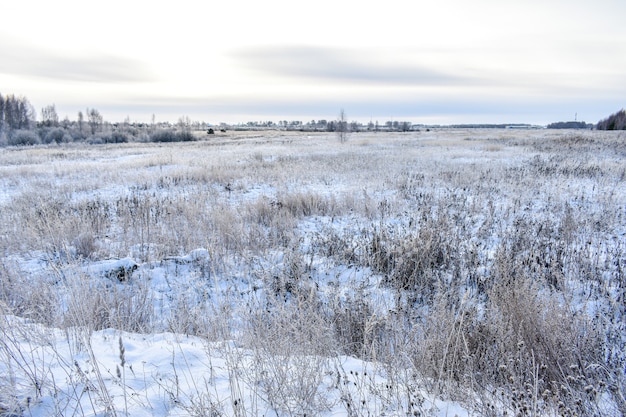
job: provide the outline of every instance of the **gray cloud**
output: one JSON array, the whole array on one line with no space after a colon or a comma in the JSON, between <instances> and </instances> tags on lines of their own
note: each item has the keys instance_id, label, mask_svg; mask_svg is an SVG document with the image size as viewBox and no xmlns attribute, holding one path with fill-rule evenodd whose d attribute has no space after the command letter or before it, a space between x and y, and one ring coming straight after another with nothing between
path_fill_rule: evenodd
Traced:
<instances>
[{"instance_id":1,"label":"gray cloud","mask_svg":"<svg viewBox=\"0 0 626 417\"><path fill-rule=\"evenodd\" d=\"M587 96L564 97L476 97L472 96L449 98L440 97L436 94L430 95L419 94L398 99L394 96L376 95L354 98L348 96L320 98L306 97L281 97L250 95L226 95L199 97L138 96L128 97L122 100L66 104L56 101L58 113L73 115L86 105L96 108L110 121L120 121L128 116L133 120L149 121L154 113L158 120L176 121L181 116L189 116L193 119L211 122L229 121L234 123L252 120L300 120L323 119L332 120L336 118L341 107L345 109L349 120L373 121L404 120L432 123L529 123L546 124L551 122L571 120L577 114L579 120L594 123L623 107L623 98L611 99Z\"/></svg>"},{"instance_id":2,"label":"gray cloud","mask_svg":"<svg viewBox=\"0 0 626 417\"><path fill-rule=\"evenodd\" d=\"M0 39L0 72L8 74L57 80L106 83L107 82L136 82L149 81L154 78L153 74L139 61L122 57L110 55L99 55L95 46L94 52L80 56L58 54L35 46L13 42L9 39Z\"/></svg>"},{"instance_id":3,"label":"gray cloud","mask_svg":"<svg viewBox=\"0 0 626 417\"><path fill-rule=\"evenodd\" d=\"M546 124L553 121L572 119L577 112L581 120L593 123L623 105L618 102L608 103L604 100L593 100L586 96L565 99L556 97L550 99L543 97L467 97L443 98L436 95L430 96L418 95L401 99L391 96L373 95L369 97L352 98L348 97L306 98L285 98L250 96L230 96L174 99L166 97L138 99L132 103L126 102L125 114L155 113L158 118L167 116L171 120L175 120L182 115L190 115L200 120L219 121L219 115L242 115L230 118L239 121L247 121L244 115L257 115L260 120L278 120L294 118L315 119L324 118L330 120L336 118L340 108L345 108L349 120L376 120L383 121L392 119L445 118L447 123L533 123ZM114 111L113 107L106 111Z\"/></svg>"},{"instance_id":4,"label":"gray cloud","mask_svg":"<svg viewBox=\"0 0 626 417\"><path fill-rule=\"evenodd\" d=\"M393 63L386 62L377 49L348 49L295 46L278 46L271 47L241 49L232 54L237 64L245 68L279 76L340 82L361 83L376 85L405 85L412 86L435 85L457 85L476 82L477 80L443 71L431 69L426 65L418 65L404 62L413 61L407 56L416 52L398 50ZM386 50L384 56L389 56Z\"/></svg>"}]
</instances>

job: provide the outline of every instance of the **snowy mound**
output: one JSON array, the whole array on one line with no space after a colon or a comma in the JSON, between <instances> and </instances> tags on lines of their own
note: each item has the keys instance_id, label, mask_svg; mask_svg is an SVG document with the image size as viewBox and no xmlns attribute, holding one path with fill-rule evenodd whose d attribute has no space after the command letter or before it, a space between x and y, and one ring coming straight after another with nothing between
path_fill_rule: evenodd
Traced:
<instances>
[{"instance_id":1,"label":"snowy mound","mask_svg":"<svg viewBox=\"0 0 626 417\"><path fill-rule=\"evenodd\" d=\"M203 248L199 248L190 252L188 255L171 257L165 258L168 260L172 260L177 263L182 264L186 264L190 263L207 261L211 258L208 250Z\"/></svg>"},{"instance_id":2,"label":"snowy mound","mask_svg":"<svg viewBox=\"0 0 626 417\"><path fill-rule=\"evenodd\" d=\"M127 281L139 266L132 258L128 257L120 259L107 260L91 263L87 268L87 274L94 276L101 276L117 280L121 282Z\"/></svg>"}]
</instances>

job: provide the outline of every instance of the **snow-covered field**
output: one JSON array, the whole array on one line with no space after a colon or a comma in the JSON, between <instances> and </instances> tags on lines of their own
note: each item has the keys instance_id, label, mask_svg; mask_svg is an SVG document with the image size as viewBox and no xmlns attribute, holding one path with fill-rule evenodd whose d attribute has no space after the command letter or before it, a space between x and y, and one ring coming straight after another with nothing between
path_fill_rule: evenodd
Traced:
<instances>
[{"instance_id":1,"label":"snow-covered field","mask_svg":"<svg viewBox=\"0 0 626 417\"><path fill-rule=\"evenodd\" d=\"M450 129L403 133L353 133L345 144L325 133L270 132L228 133L197 142L165 144L79 145L0 149L0 416L88 415L171 416L383 416L623 415L626 411L626 253L626 134L620 132Z\"/></svg>"}]
</instances>

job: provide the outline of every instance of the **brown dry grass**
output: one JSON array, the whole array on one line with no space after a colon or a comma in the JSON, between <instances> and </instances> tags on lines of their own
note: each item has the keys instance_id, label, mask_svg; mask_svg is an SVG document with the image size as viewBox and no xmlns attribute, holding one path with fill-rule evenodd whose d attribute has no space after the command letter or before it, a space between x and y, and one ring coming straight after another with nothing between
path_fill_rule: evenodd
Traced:
<instances>
[{"instance_id":1,"label":"brown dry grass","mask_svg":"<svg viewBox=\"0 0 626 417\"><path fill-rule=\"evenodd\" d=\"M278 386L290 377L278 373L276 353L269 348L280 338L282 351L309 352L330 356L350 353L375 361L408 385L418 382L435 394L460 399L483 415L616 415L624 410L623 298L624 220L624 142L619 133L473 130L435 130L402 134L358 133L341 145L332 134L289 132L228 132L197 142L174 144L72 145L11 149L0 154L0 248L3 252L1 299L13 313L52 325L106 327L137 331L167 330L224 339L233 338L255 350L264 372L274 372L271 396L288 413L298 392ZM206 285L171 295L176 312L160 312L151 307L154 295L147 282L113 289L80 274L63 277L60 271L105 258L129 256L151 265L201 247L211 253L211 279L250 282L246 304L229 292L227 303L210 304L219 287L207 278ZM19 261L36 253L58 269L57 281L25 276ZM341 282L331 276L341 268L353 271L363 282ZM311 409L326 407L315 391L308 399ZM313 381L320 378L312 361L302 368ZM230 323L246 321L244 332L231 329ZM410 369L416 378L401 378L400 369ZM280 259L272 268L259 266Z\"/></svg>"}]
</instances>

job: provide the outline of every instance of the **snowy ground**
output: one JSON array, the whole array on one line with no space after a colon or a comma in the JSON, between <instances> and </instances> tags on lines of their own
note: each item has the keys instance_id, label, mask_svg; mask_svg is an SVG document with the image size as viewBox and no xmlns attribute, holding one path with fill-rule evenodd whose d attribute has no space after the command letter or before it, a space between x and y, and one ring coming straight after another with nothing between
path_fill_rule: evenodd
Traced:
<instances>
[{"instance_id":1,"label":"snowy ground","mask_svg":"<svg viewBox=\"0 0 626 417\"><path fill-rule=\"evenodd\" d=\"M6 324L28 331L28 336L15 334L4 342L16 356L13 360L14 369L4 378L21 392L32 392L32 396L19 399L26 415L38 416L65 415L95 416L102 415L161 416L274 415L405 415L412 410L429 410L430 415L445 416L468 415L463 408L451 401L432 401L432 396L415 388L409 392L398 391L398 387L389 385L381 365L343 356L328 358L311 356L274 359L258 357L254 352L238 347L232 342L208 343L206 339L169 333L145 335L131 334L110 329L68 337L68 332L12 323L16 318L8 316ZM276 373L260 378L252 373L258 369L258 360L267 360L267 367L282 367ZM264 384L277 386L286 392L270 394ZM31 389L35 379L39 393ZM2 407L11 407L11 403L4 403ZM415 406L410 406L408 401L415 401Z\"/></svg>"},{"instance_id":2,"label":"snowy ground","mask_svg":"<svg viewBox=\"0 0 626 417\"><path fill-rule=\"evenodd\" d=\"M486 130L452 130L398 134L354 133L344 145L331 135L287 133L234 134L214 140L182 144L72 145L4 150L0 157L0 280L0 415L262 416L313 415L338 416L573 415L581 410L597 415L620 415L624 406L625 341L624 282L626 227L626 139L618 133Z\"/></svg>"}]
</instances>

